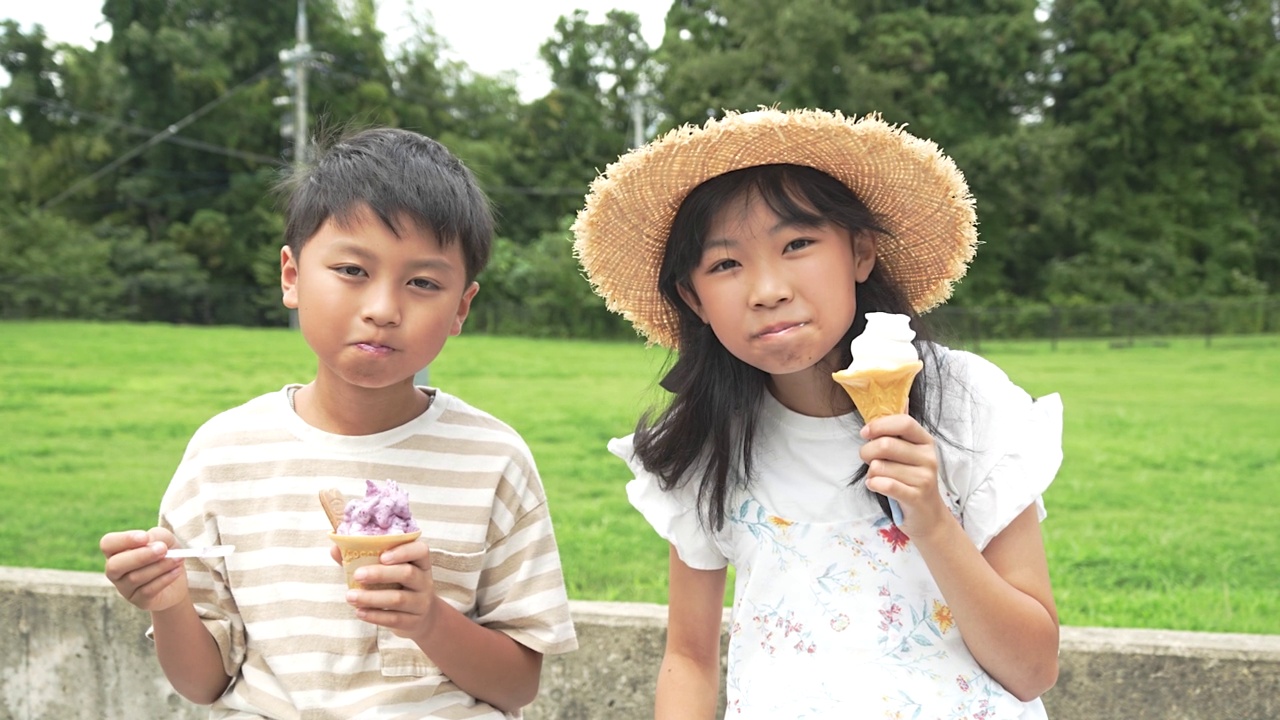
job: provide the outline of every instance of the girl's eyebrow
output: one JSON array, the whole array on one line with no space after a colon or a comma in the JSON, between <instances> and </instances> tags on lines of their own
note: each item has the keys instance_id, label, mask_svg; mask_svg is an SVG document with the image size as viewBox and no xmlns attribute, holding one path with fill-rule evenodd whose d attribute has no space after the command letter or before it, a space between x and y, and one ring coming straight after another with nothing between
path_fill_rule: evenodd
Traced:
<instances>
[{"instance_id":1,"label":"girl's eyebrow","mask_svg":"<svg viewBox=\"0 0 1280 720\"><path fill-rule=\"evenodd\" d=\"M810 222L804 220L782 219L768 230L769 234L775 235L785 231L810 230L822 226L825 221ZM728 237L717 237L705 241L703 245L704 252L713 248L724 249L733 249L740 244L738 240Z\"/></svg>"},{"instance_id":2,"label":"girl's eyebrow","mask_svg":"<svg viewBox=\"0 0 1280 720\"><path fill-rule=\"evenodd\" d=\"M737 240L726 237L718 237L706 241L703 245L703 249L704 253L712 249L732 249L736 247L740 244Z\"/></svg>"}]
</instances>

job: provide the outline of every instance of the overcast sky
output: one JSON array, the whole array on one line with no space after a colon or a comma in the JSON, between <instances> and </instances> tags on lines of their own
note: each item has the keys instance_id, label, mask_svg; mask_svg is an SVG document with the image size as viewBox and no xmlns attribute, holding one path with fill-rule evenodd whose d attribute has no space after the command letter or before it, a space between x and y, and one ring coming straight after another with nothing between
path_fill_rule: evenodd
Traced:
<instances>
[{"instance_id":1,"label":"overcast sky","mask_svg":"<svg viewBox=\"0 0 1280 720\"><path fill-rule=\"evenodd\" d=\"M666 11L672 6L669 0L379 0L379 25L392 43L402 41L411 30L405 18L410 7L430 12L436 29L449 45L455 58L463 61L476 72L491 75L506 71L514 71L522 98L527 101L544 95L550 87L545 66L538 56L538 48L551 34L557 19L578 9L588 10L591 22L601 22L609 9L622 9L640 15L643 35L651 47L657 47L661 40ZM42 24L51 40L89 45L93 39L109 39L110 29L101 23L101 0L3 0L0 19L15 19L27 31L35 23Z\"/></svg>"}]
</instances>

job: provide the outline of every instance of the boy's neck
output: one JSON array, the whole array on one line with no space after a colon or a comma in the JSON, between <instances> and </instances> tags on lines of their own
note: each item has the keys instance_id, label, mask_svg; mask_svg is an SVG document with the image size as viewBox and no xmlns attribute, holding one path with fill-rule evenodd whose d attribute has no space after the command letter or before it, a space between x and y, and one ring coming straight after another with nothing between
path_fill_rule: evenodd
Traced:
<instances>
[{"instance_id":1,"label":"boy's neck","mask_svg":"<svg viewBox=\"0 0 1280 720\"><path fill-rule=\"evenodd\" d=\"M308 424L322 431L338 435L354 436L371 435L401 426L419 416L430 407L433 397L412 385L412 381L376 390L350 387L334 388L318 379L298 389L293 397L293 409Z\"/></svg>"}]
</instances>

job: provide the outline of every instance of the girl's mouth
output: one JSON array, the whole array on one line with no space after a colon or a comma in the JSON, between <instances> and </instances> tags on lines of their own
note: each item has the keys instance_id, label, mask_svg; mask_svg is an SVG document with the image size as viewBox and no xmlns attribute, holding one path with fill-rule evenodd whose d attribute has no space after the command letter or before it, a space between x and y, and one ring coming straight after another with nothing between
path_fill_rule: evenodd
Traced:
<instances>
[{"instance_id":1,"label":"girl's mouth","mask_svg":"<svg viewBox=\"0 0 1280 720\"><path fill-rule=\"evenodd\" d=\"M755 336L760 339L769 339L782 336L792 331L805 326L808 322L799 322L797 323L781 323L769 326L764 329Z\"/></svg>"}]
</instances>

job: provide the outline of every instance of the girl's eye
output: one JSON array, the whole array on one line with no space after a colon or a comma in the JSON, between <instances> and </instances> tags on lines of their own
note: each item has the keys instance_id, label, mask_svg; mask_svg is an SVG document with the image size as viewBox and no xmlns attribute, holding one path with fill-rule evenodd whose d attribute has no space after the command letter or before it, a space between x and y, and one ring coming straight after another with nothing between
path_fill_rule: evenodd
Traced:
<instances>
[{"instance_id":1,"label":"girl's eye","mask_svg":"<svg viewBox=\"0 0 1280 720\"><path fill-rule=\"evenodd\" d=\"M422 278L415 278L409 282L413 287L426 290L438 289L438 285L434 282L430 280Z\"/></svg>"},{"instance_id":2,"label":"girl's eye","mask_svg":"<svg viewBox=\"0 0 1280 720\"><path fill-rule=\"evenodd\" d=\"M814 241L808 238L798 238L788 243L786 247L786 251L794 251L802 249L811 245Z\"/></svg>"},{"instance_id":3,"label":"girl's eye","mask_svg":"<svg viewBox=\"0 0 1280 720\"><path fill-rule=\"evenodd\" d=\"M711 273L721 272L735 268L740 265L736 260L728 259L723 259L714 263L708 268L708 272Z\"/></svg>"}]
</instances>

